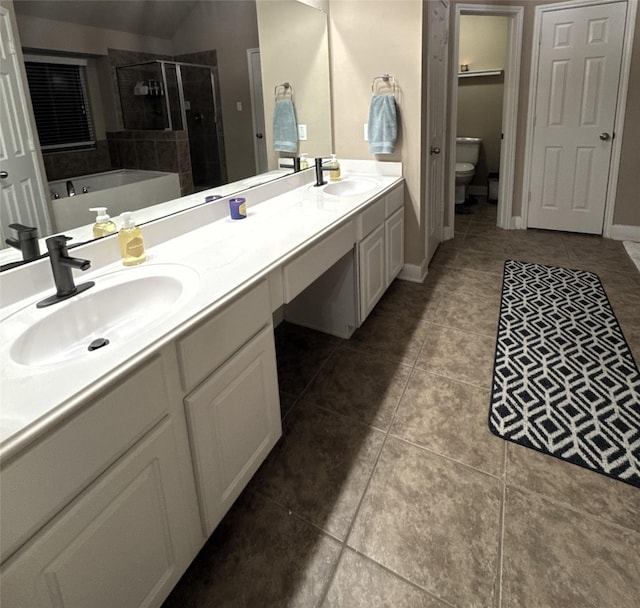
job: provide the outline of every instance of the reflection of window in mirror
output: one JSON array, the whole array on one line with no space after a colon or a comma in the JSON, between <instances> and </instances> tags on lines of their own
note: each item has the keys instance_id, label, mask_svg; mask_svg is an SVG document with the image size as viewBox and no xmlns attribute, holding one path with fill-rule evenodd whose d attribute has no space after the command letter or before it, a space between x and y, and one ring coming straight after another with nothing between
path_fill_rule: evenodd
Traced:
<instances>
[{"instance_id":1,"label":"reflection of window in mirror","mask_svg":"<svg viewBox=\"0 0 640 608\"><path fill-rule=\"evenodd\" d=\"M25 65L35 120L41 147L43 152L52 152L95 147L95 139L92 114L89 100L85 59L39 56L25 56Z\"/></svg>"}]
</instances>

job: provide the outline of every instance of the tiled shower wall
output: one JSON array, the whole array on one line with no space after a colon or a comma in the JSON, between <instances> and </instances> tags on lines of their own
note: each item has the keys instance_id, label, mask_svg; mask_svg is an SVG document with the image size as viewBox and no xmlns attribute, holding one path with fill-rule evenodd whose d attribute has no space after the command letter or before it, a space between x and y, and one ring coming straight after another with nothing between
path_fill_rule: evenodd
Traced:
<instances>
[{"instance_id":1,"label":"tiled shower wall","mask_svg":"<svg viewBox=\"0 0 640 608\"><path fill-rule=\"evenodd\" d=\"M96 148L89 150L82 150L43 154L45 169L48 181L53 181L78 176L107 171L111 170L118 167L113 165L107 140L96 141Z\"/></svg>"},{"instance_id":2,"label":"tiled shower wall","mask_svg":"<svg viewBox=\"0 0 640 608\"><path fill-rule=\"evenodd\" d=\"M150 130L128 130L107 133L111 158L114 166L131 169L150 170L179 173L182 196L192 193L194 189L187 134L184 130L178 131Z\"/></svg>"}]
</instances>

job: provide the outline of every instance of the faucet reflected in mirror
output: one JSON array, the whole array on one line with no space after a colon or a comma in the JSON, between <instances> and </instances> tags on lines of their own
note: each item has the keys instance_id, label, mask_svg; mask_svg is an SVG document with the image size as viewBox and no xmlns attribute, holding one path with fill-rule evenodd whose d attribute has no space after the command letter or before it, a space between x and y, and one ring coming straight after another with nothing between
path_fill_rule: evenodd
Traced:
<instances>
[{"instance_id":1,"label":"faucet reflected in mirror","mask_svg":"<svg viewBox=\"0 0 640 608\"><path fill-rule=\"evenodd\" d=\"M69 179L68 192L78 203L82 202L81 189L70 180L74 177L122 167L141 170L170 170L159 166L129 166L132 158L137 165L149 150L156 149L156 160L166 162L168 145L173 144L172 157L179 151L167 131L123 131L123 113L114 72L117 65L155 56L200 64L212 51L202 50L216 48L218 65L215 69L223 96L219 107L203 109L195 106L195 97L188 98L187 122L193 122L197 128L215 111L222 113L228 180L240 190L250 187L242 183L247 178L267 172L269 179L275 179L283 174L277 171L281 159L274 158L270 127L272 114L269 98L262 113L251 97L250 91L262 79L264 92L273 89L275 67L290 74L285 78L296 78L297 110L312 116L322 116L323 124L309 125L308 141L301 142L301 152L307 152L315 137L330 138L329 74L314 74L308 83L294 72L301 69L299 57L324 55L328 66L327 17L324 12L296 0L234 3L211 1L194 3L157 2L168 10L183 11L182 19L173 19L173 39L162 34L174 51L158 55L156 48L145 48L149 43L148 31L134 33L136 48L122 49L121 37L107 38L97 43L100 50L87 56L87 71L93 71L89 78L89 95L93 111L97 113L95 150L45 153L43 166L49 171L56 167L64 172L43 177L44 194L51 192L46 182L58 179ZM16 41L30 53L86 55L88 51L87 37L81 34L89 29L102 27L86 2L78 0L47 4L13 0L17 24ZM223 22L213 17L226 11L238 16L232 37L218 26L208 28L206 37L201 24ZM41 226L28 218L3 215L2 227L15 223L38 227L41 238L66 228ZM96 168L94 160L99 157L108 161L117 142L106 139L107 131L122 137L121 148L130 154L117 154L119 164ZM276 67L272 41L280 41L284 35L290 42L290 51L285 58L278 54ZM187 147L186 155L192 168L211 162L206 152L195 153ZM291 39L291 32L307 31L310 23L317 37L308 35L303 49L296 50L296 41ZM129 11L146 9L152 3L136 0L118 0L119 7L126 4ZM281 18L261 19L271 11L282 11L284 4L287 10L287 22L283 23ZM264 142L269 153L261 164L255 151L257 143ZM78 32L78 36L59 35L60 22ZM240 157L245 164L248 157L254 169L232 170ZM41 202L48 217L57 200L51 197ZM147 105L157 101L139 95L137 99L123 102ZM205 203L203 195L202 200L192 197L185 200L185 207ZM43 22L51 25L50 36L43 38L40 34ZM111 52L121 48L122 61L114 64ZM321 86L327 94L303 90L307 88ZM289 169L296 170L296 161L283 158ZM110 83L114 90L104 96L103 85ZM180 54L181 47L190 51L195 47L199 52ZM264 120L264 124L253 123L253 114ZM324 150L323 154L333 149L330 141ZM252 69L258 78L250 82ZM248 58L248 49L255 52L252 59ZM10 256L6 261L16 262L17 257ZM157 219L162 218L163 212L158 210ZM196 121L195 116L204 116L203 120Z\"/></svg>"},{"instance_id":2,"label":"faucet reflected in mirror","mask_svg":"<svg viewBox=\"0 0 640 608\"><path fill-rule=\"evenodd\" d=\"M31 227L16 223L11 223L8 228L17 231L18 239L8 238L4 241L11 247L20 250L24 262L36 260L40 257L40 252L38 240L38 231L36 227Z\"/></svg>"}]
</instances>

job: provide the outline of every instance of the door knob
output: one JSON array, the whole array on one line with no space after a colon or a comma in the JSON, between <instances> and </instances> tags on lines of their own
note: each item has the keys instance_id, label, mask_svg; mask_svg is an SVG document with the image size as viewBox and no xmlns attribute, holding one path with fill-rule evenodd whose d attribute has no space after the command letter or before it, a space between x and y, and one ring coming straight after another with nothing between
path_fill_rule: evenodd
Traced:
<instances>
[{"instance_id":1,"label":"door knob","mask_svg":"<svg viewBox=\"0 0 640 608\"><path fill-rule=\"evenodd\" d=\"M431 147L430 150L430 154L434 154L436 155L440 154L440 148L438 147Z\"/></svg>"},{"instance_id":2,"label":"door knob","mask_svg":"<svg viewBox=\"0 0 640 608\"><path fill-rule=\"evenodd\" d=\"M610 134L606 132L604 132L600 134L599 138L604 141L606 141L610 139Z\"/></svg>"},{"instance_id":3,"label":"door knob","mask_svg":"<svg viewBox=\"0 0 640 608\"><path fill-rule=\"evenodd\" d=\"M8 172L6 171L0 171L0 178L3 179L7 178L8 176Z\"/></svg>"},{"instance_id":4,"label":"door knob","mask_svg":"<svg viewBox=\"0 0 640 608\"><path fill-rule=\"evenodd\" d=\"M261 133L257 133L256 136L258 139L262 139L263 138L263 134Z\"/></svg>"}]
</instances>

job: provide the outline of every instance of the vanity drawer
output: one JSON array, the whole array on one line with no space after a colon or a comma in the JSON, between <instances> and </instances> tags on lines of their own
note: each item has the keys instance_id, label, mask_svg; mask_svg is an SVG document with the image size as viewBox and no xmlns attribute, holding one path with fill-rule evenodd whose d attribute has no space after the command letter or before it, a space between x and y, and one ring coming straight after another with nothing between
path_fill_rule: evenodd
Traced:
<instances>
[{"instance_id":1,"label":"vanity drawer","mask_svg":"<svg viewBox=\"0 0 640 608\"><path fill-rule=\"evenodd\" d=\"M16 550L41 527L100 475L110 465L168 413L168 393L164 380L167 376L161 357L156 356L133 374L113 385L91 405L5 466L0 474L2 489L0 500L0 526L2 530L2 561Z\"/></svg>"},{"instance_id":2,"label":"vanity drawer","mask_svg":"<svg viewBox=\"0 0 640 608\"><path fill-rule=\"evenodd\" d=\"M357 240L360 241L363 239L381 224L384 222L385 216L385 201L384 197L382 197L370 205L358 216L357 225L358 223L357 236Z\"/></svg>"},{"instance_id":3,"label":"vanity drawer","mask_svg":"<svg viewBox=\"0 0 640 608\"><path fill-rule=\"evenodd\" d=\"M385 217L391 216L395 211L403 206L404 198L404 188L402 185L389 192L385 197L385 205L386 209L385 213Z\"/></svg>"},{"instance_id":4,"label":"vanity drawer","mask_svg":"<svg viewBox=\"0 0 640 608\"><path fill-rule=\"evenodd\" d=\"M349 251L353 248L355 241L355 235L354 222L350 221L301 254L291 262L284 266L283 271L284 303L289 303Z\"/></svg>"},{"instance_id":5,"label":"vanity drawer","mask_svg":"<svg viewBox=\"0 0 640 608\"><path fill-rule=\"evenodd\" d=\"M183 389L188 392L214 371L263 327L271 322L271 312L269 288L265 280L229 304L226 308L201 324L177 341L177 351Z\"/></svg>"}]
</instances>

